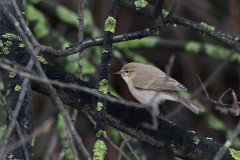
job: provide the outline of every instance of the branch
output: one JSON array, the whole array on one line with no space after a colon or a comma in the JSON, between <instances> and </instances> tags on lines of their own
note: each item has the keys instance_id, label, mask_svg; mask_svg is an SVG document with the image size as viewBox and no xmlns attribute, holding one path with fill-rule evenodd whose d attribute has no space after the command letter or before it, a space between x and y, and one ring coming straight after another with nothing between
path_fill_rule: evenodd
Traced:
<instances>
[{"instance_id":1,"label":"branch","mask_svg":"<svg viewBox=\"0 0 240 160\"><path fill-rule=\"evenodd\" d=\"M151 130L141 127L141 124L145 122L151 123L152 118L150 114L144 109L137 108L133 107L128 107L124 105L114 102L108 101L106 118L108 124L121 131L135 138L145 142L155 147L171 154L177 157L185 159L201 160L204 159L212 160L214 156L217 152L222 146L222 145L211 140L205 138L193 133L180 128L162 119L158 119L159 126L157 130ZM97 96L94 96L88 93L72 89L62 88L55 86L57 92L64 103L78 109L81 109L87 113L91 115L96 115L96 110ZM46 72L46 74L50 79L68 83L76 84L81 87L85 86L90 87L88 83L80 80L72 75L59 70L51 65L43 65L43 68ZM48 91L44 88L38 83L31 83L34 90L44 94L48 95ZM233 159L229 151L224 155L225 160Z\"/></svg>"}]
</instances>

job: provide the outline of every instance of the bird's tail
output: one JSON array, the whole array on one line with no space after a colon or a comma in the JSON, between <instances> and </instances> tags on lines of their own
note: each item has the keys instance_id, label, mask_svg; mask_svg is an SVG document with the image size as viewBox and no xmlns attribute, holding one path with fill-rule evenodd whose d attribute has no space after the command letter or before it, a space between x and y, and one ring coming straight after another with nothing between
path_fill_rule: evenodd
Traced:
<instances>
[{"instance_id":1,"label":"bird's tail","mask_svg":"<svg viewBox=\"0 0 240 160\"><path fill-rule=\"evenodd\" d=\"M199 114L200 111L204 111L204 108L196 104L190 100L186 98L177 92L176 92L180 103L182 104L192 111L197 114Z\"/></svg>"}]
</instances>

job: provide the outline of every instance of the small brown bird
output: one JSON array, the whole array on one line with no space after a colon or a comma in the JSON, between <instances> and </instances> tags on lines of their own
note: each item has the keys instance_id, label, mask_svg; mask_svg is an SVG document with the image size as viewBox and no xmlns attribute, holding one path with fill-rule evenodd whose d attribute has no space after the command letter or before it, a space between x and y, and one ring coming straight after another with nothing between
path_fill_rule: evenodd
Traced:
<instances>
[{"instance_id":1,"label":"small brown bird","mask_svg":"<svg viewBox=\"0 0 240 160\"><path fill-rule=\"evenodd\" d=\"M204 109L200 106L194 103L190 100L182 96L182 95L178 93L178 90L185 91L187 90L184 86L172 78L171 77L167 77L167 75L159 69L155 67L148 65L137 63L131 62L133 63L129 63L122 67L123 68L119 71L114 73L115 74L121 74L122 78L124 79L128 86L130 91L135 98L143 104L153 106L153 112L158 112L154 114L157 116L159 113L158 108L158 104L162 103L166 100L175 101L179 102L188 108L192 111L197 114L199 114L199 111L203 111Z\"/></svg>"}]
</instances>

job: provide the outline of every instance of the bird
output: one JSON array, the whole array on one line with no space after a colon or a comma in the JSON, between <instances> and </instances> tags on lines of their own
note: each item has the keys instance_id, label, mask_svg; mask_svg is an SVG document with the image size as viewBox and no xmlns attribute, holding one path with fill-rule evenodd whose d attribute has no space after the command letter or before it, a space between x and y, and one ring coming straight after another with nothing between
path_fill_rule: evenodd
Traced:
<instances>
[{"instance_id":1,"label":"bird","mask_svg":"<svg viewBox=\"0 0 240 160\"><path fill-rule=\"evenodd\" d=\"M143 104L153 107L153 111L156 117L160 112L158 109L158 105L161 104L167 100L179 102L186 107L196 114L200 112L204 111L204 108L200 106L188 99L181 95L178 91L187 91L186 87L174 79L168 76L162 71L154 66L133 62L132 62L123 66L120 71L113 73L116 74L120 74L121 76L127 84L129 89L131 93L137 100Z\"/></svg>"}]
</instances>

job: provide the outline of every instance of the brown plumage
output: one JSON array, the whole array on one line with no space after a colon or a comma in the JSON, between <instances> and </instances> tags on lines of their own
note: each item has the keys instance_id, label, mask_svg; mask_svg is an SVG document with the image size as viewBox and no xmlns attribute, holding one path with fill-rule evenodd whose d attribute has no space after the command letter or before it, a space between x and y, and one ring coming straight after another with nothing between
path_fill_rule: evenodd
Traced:
<instances>
[{"instance_id":1,"label":"brown plumage","mask_svg":"<svg viewBox=\"0 0 240 160\"><path fill-rule=\"evenodd\" d=\"M204 110L202 107L194 103L190 100L184 97L177 92L178 90L185 91L187 90L184 86L172 78L171 77L167 77L166 74L159 69L155 67L149 65L145 65L140 63L136 63L132 62L127 64L123 66L121 70L115 73L116 74L121 74L122 77L126 82L132 95L139 101L144 104L154 106L156 112L157 112L159 103L163 103L166 100L177 101L179 102L188 108L195 113L198 114L199 112Z\"/></svg>"}]
</instances>

